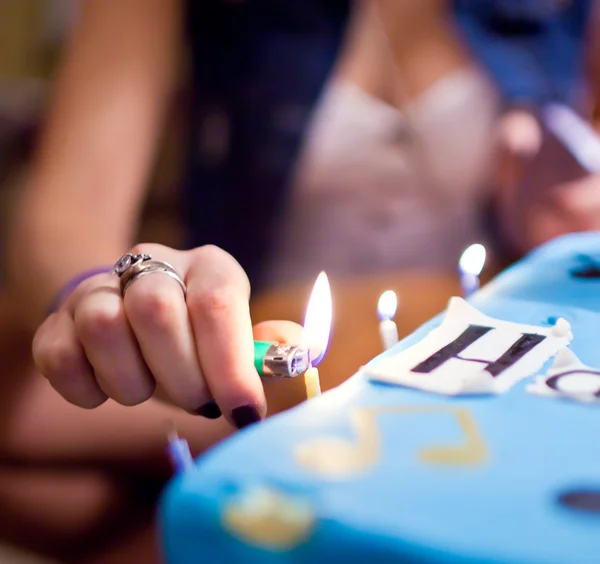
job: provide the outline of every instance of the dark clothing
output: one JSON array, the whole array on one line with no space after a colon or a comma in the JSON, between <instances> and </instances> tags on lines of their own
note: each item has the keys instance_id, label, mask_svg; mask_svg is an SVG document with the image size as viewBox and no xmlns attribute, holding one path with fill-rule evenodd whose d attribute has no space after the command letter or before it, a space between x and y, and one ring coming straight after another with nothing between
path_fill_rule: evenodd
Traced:
<instances>
[{"instance_id":1,"label":"dark clothing","mask_svg":"<svg viewBox=\"0 0 600 564\"><path fill-rule=\"evenodd\" d=\"M215 244L229 251L247 271L254 288L260 287L262 266L274 234L275 220L285 207L290 178L310 115L336 59L350 11L351 0L188 0L186 21L191 53L192 83L189 155L183 212L190 228L190 245ZM582 84L583 35L592 0L575 0L564 10L556 13L551 10L552 0L454 0L455 17L462 35L495 80L507 102L524 101L539 103L551 99L568 101ZM219 146L211 147L207 137Z\"/></svg>"},{"instance_id":2,"label":"dark clothing","mask_svg":"<svg viewBox=\"0 0 600 564\"><path fill-rule=\"evenodd\" d=\"M454 0L456 19L460 33L495 81L507 105L521 104L535 106L551 101L577 106L581 103L584 91L585 36L594 0Z\"/></svg>"},{"instance_id":3,"label":"dark clothing","mask_svg":"<svg viewBox=\"0 0 600 564\"><path fill-rule=\"evenodd\" d=\"M189 0L187 19L192 57L193 81L191 116L191 147L184 212L191 228L191 245L216 244L231 253L246 270L254 287L260 285L260 267L274 232L274 223L284 206L289 180L310 114L337 56L350 6L350 0L246 0L239 2L216 0ZM202 132L216 122L215 113L227 129L224 151L211 151L201 147Z\"/></svg>"}]
</instances>

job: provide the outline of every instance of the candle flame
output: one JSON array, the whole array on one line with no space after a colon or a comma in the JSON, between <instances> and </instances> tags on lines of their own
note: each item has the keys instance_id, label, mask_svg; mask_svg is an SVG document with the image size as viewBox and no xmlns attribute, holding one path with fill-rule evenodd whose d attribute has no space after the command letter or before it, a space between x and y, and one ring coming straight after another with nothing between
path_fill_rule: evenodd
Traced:
<instances>
[{"instance_id":1,"label":"candle flame","mask_svg":"<svg viewBox=\"0 0 600 564\"><path fill-rule=\"evenodd\" d=\"M397 296L395 292L391 290L387 290L382 293L378 301L377 311L378 315L381 320L391 320L395 315L397 310L398 302Z\"/></svg>"},{"instance_id":2,"label":"candle flame","mask_svg":"<svg viewBox=\"0 0 600 564\"><path fill-rule=\"evenodd\" d=\"M486 258L486 250L484 246L478 243L470 246L463 252L459 262L459 267L461 272L474 276L479 276L485 264Z\"/></svg>"},{"instance_id":3,"label":"candle flame","mask_svg":"<svg viewBox=\"0 0 600 564\"><path fill-rule=\"evenodd\" d=\"M306 312L304 324L304 338L305 342L304 346L311 351L311 363L314 367L319 364L323 358L328 347L332 322L332 300L329 282L325 272L321 272L317 278L309 300Z\"/></svg>"}]
</instances>

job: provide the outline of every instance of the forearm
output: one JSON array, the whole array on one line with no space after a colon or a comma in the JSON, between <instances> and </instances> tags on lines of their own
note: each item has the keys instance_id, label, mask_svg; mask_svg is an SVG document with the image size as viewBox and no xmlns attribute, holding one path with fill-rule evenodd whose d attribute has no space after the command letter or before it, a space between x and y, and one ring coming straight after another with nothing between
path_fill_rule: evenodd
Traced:
<instances>
[{"instance_id":1,"label":"forearm","mask_svg":"<svg viewBox=\"0 0 600 564\"><path fill-rule=\"evenodd\" d=\"M88 0L83 6L80 19L67 46L65 59L57 80L54 98L27 187L15 215L9 246L9 286L26 307L26 318L33 326L40 322L54 294L69 278L85 269L114 261L120 252L130 245L137 226L137 221L168 98L173 82L173 69L178 47L179 13L177 0Z\"/></svg>"}]
</instances>

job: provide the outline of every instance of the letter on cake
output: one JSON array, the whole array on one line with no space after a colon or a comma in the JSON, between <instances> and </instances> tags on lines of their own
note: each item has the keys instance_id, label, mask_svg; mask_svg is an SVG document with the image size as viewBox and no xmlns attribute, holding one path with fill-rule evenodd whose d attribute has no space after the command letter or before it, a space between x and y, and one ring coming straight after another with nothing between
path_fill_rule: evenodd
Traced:
<instances>
[{"instance_id":1,"label":"letter on cake","mask_svg":"<svg viewBox=\"0 0 600 564\"><path fill-rule=\"evenodd\" d=\"M561 318L553 328L533 326L495 319L484 315L460 298L452 298L442 324L417 344L393 356L385 356L364 369L373 380L410 387L447 395L504 393L518 381L537 372L545 362L570 342L572 337L568 323Z\"/></svg>"},{"instance_id":2,"label":"letter on cake","mask_svg":"<svg viewBox=\"0 0 600 564\"><path fill-rule=\"evenodd\" d=\"M600 402L600 371L582 363L570 349L564 348L558 353L554 362L546 375L537 377L535 382L527 387L528 392L537 395L559 399L568 399L585 403L593 403Z\"/></svg>"}]
</instances>

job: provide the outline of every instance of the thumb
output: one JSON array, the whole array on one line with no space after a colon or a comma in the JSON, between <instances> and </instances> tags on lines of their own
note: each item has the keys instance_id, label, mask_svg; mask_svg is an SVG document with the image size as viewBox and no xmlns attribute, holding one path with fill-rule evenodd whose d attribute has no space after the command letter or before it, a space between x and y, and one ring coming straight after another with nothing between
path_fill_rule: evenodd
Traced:
<instances>
[{"instance_id":1,"label":"thumb","mask_svg":"<svg viewBox=\"0 0 600 564\"><path fill-rule=\"evenodd\" d=\"M272 320L259 323L253 327L253 335L256 340L265 341L272 341L284 344L298 345L302 342L303 332L303 327L300 325L291 321L281 320Z\"/></svg>"}]
</instances>

